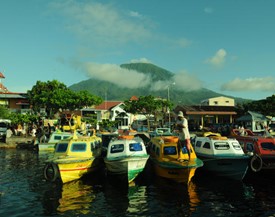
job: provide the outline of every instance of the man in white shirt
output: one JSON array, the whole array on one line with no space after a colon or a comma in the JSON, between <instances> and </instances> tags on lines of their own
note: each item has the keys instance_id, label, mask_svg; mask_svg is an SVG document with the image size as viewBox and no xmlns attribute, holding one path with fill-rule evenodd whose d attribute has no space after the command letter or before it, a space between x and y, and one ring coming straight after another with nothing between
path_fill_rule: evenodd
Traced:
<instances>
[{"instance_id":1,"label":"man in white shirt","mask_svg":"<svg viewBox=\"0 0 275 217\"><path fill-rule=\"evenodd\" d=\"M186 118L184 116L182 111L181 110L178 114L176 124L176 129L178 130L179 136L179 138L180 152L184 146L186 147L188 152L189 157L190 159L191 144L190 139L190 135L188 127L188 122Z\"/></svg>"}]
</instances>

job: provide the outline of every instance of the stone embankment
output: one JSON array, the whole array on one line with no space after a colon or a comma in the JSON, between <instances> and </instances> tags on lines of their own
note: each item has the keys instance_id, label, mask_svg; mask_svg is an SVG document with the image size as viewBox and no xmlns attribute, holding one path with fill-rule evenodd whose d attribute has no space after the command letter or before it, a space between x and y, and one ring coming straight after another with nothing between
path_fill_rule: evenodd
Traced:
<instances>
[{"instance_id":1,"label":"stone embankment","mask_svg":"<svg viewBox=\"0 0 275 217\"><path fill-rule=\"evenodd\" d=\"M0 148L12 148L27 149L31 149L35 148L33 140L33 138L29 136L30 137L11 136L13 137L7 138L5 143L3 142L0 143Z\"/></svg>"}]
</instances>

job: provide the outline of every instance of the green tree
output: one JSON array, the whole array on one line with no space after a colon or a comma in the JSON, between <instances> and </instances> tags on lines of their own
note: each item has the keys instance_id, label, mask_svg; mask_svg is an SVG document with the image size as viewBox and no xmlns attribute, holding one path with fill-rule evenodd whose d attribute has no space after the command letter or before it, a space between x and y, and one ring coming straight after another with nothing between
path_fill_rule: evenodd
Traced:
<instances>
[{"instance_id":1,"label":"green tree","mask_svg":"<svg viewBox=\"0 0 275 217\"><path fill-rule=\"evenodd\" d=\"M7 107L1 105L0 108L0 118L5 119L9 117L9 113L10 113Z\"/></svg>"},{"instance_id":2,"label":"green tree","mask_svg":"<svg viewBox=\"0 0 275 217\"><path fill-rule=\"evenodd\" d=\"M265 99L260 100L256 101L248 102L250 103L245 103L243 106L245 111L249 111L248 110L260 113L267 116L267 115L275 117L275 95L271 95L273 96L268 97Z\"/></svg>"},{"instance_id":3,"label":"green tree","mask_svg":"<svg viewBox=\"0 0 275 217\"><path fill-rule=\"evenodd\" d=\"M33 114L27 114L15 113L11 113L6 117L9 119L10 119L12 124L14 125L26 123L26 124L30 124L34 122L37 122L38 120L38 116Z\"/></svg>"},{"instance_id":4,"label":"green tree","mask_svg":"<svg viewBox=\"0 0 275 217\"><path fill-rule=\"evenodd\" d=\"M37 81L36 85L33 86L32 89L27 92L29 101L32 107L35 112L39 112L41 108L45 108L47 113L50 118L57 112L61 109L67 109L71 110L78 109L82 108L86 106L98 105L102 102L101 98L90 94L86 91L75 92L71 90L64 84L56 80L44 82L40 81Z\"/></svg>"},{"instance_id":5,"label":"green tree","mask_svg":"<svg viewBox=\"0 0 275 217\"><path fill-rule=\"evenodd\" d=\"M167 109L171 109L173 104L169 101L157 98L151 95L147 95L149 96L140 96L138 100L130 100L124 101L125 106L124 109L127 112L134 114L141 114L145 115L147 119L147 125L149 130L150 128L150 118L152 115L156 116L156 114L160 112L164 112L164 110L162 109L167 108L165 109L167 112Z\"/></svg>"}]
</instances>

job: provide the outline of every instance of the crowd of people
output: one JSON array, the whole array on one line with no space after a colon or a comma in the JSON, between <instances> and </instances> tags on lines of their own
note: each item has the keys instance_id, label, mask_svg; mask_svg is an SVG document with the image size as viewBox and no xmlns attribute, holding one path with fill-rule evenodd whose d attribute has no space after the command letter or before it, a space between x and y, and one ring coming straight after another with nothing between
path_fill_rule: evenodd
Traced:
<instances>
[{"instance_id":1,"label":"crowd of people","mask_svg":"<svg viewBox=\"0 0 275 217\"><path fill-rule=\"evenodd\" d=\"M34 123L30 125L28 125L24 123L25 124L21 124L10 126L7 130L7 132L6 137L9 138L13 136L27 137L31 136L34 140L35 139L37 138L39 142L43 142L47 140L49 137L53 129L53 126L50 126L48 123L48 126L43 126L43 124L36 124Z\"/></svg>"}]
</instances>

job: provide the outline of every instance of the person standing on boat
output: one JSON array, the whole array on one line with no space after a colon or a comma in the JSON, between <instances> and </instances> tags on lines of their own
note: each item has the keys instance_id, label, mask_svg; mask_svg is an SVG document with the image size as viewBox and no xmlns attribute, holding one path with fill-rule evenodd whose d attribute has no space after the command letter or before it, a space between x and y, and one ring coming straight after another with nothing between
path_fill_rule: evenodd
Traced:
<instances>
[{"instance_id":1,"label":"person standing on boat","mask_svg":"<svg viewBox=\"0 0 275 217\"><path fill-rule=\"evenodd\" d=\"M186 118L184 116L182 111L179 111L177 118L176 125L176 129L178 130L179 138L179 144L180 148L179 150L181 151L183 147L187 147L186 148L190 159L191 144L190 139L190 135L188 127L188 122Z\"/></svg>"}]
</instances>

